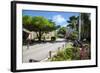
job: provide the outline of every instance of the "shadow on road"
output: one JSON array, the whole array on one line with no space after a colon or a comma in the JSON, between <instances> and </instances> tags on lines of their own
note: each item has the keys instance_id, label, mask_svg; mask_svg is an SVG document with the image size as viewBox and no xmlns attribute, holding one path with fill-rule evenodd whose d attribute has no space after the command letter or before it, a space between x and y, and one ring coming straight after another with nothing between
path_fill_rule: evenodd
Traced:
<instances>
[{"instance_id":1,"label":"shadow on road","mask_svg":"<svg viewBox=\"0 0 100 73\"><path fill-rule=\"evenodd\" d=\"M56 43L63 42L67 42L64 38L63 40L59 40L53 41L49 40L41 41L32 41L30 42L30 46L33 45L39 44L52 43ZM25 45L27 45L27 43L22 44Z\"/></svg>"}]
</instances>

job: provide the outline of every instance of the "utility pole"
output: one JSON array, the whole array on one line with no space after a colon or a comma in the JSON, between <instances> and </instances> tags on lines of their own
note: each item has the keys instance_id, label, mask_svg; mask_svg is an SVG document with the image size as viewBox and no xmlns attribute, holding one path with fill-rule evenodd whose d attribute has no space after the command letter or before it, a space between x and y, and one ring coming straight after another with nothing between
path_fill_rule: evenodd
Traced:
<instances>
[{"instance_id":1,"label":"utility pole","mask_svg":"<svg viewBox=\"0 0 100 73\"><path fill-rule=\"evenodd\" d=\"M79 42L81 39L81 14L80 12L79 19Z\"/></svg>"}]
</instances>

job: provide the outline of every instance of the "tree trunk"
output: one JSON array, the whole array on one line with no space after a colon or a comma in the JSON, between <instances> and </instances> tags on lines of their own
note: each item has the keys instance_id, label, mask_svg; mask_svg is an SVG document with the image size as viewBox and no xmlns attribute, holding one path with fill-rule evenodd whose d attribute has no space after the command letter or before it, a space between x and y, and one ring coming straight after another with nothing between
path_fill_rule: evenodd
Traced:
<instances>
[{"instance_id":1,"label":"tree trunk","mask_svg":"<svg viewBox=\"0 0 100 73\"><path fill-rule=\"evenodd\" d=\"M41 38L42 34L40 30L39 33L38 40L41 41Z\"/></svg>"},{"instance_id":2,"label":"tree trunk","mask_svg":"<svg viewBox=\"0 0 100 73\"><path fill-rule=\"evenodd\" d=\"M36 32L38 40L39 41L41 41L42 36L44 32L41 31L37 31L39 32Z\"/></svg>"}]
</instances>

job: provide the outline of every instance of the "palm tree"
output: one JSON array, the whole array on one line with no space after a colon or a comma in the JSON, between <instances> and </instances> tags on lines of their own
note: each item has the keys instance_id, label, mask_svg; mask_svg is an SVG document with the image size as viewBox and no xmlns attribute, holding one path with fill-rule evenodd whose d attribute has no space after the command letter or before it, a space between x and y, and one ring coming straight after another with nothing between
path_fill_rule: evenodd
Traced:
<instances>
[{"instance_id":1,"label":"palm tree","mask_svg":"<svg viewBox=\"0 0 100 73\"><path fill-rule=\"evenodd\" d=\"M78 17L74 16L71 16L67 22L70 23L66 26L69 27L72 29L77 30L77 27Z\"/></svg>"},{"instance_id":2,"label":"palm tree","mask_svg":"<svg viewBox=\"0 0 100 73\"><path fill-rule=\"evenodd\" d=\"M81 38L84 39L84 38L88 40L89 42L91 39L91 26L90 13L81 13L81 25L82 23L81 27L82 25L81 32Z\"/></svg>"}]
</instances>

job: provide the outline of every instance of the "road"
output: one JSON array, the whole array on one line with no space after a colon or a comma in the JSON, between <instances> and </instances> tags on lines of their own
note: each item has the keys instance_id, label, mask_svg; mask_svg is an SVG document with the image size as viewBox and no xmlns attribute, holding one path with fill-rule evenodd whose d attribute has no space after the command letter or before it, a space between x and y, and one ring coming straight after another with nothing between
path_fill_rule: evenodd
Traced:
<instances>
[{"instance_id":1,"label":"road","mask_svg":"<svg viewBox=\"0 0 100 73\"><path fill-rule=\"evenodd\" d=\"M57 51L59 47L61 47L65 44L65 40L63 39L57 39L56 42L50 43L51 42L41 43L33 45L30 46L28 50L27 47L28 46L23 46L23 54L22 52L23 56L22 54L23 59L23 63L28 63L30 59L34 59L35 60L40 61L48 57L49 55L49 51Z\"/></svg>"}]
</instances>

